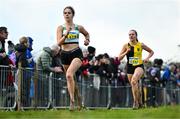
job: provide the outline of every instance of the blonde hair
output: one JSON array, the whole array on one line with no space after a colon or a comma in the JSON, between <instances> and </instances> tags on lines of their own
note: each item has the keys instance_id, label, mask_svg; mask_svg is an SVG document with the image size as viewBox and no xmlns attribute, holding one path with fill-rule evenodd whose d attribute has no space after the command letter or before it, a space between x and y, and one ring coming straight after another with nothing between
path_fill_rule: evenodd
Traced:
<instances>
[{"instance_id":1,"label":"blonde hair","mask_svg":"<svg viewBox=\"0 0 180 119\"><path fill-rule=\"evenodd\" d=\"M19 39L20 44L23 44L28 43L28 38L24 36Z\"/></svg>"}]
</instances>

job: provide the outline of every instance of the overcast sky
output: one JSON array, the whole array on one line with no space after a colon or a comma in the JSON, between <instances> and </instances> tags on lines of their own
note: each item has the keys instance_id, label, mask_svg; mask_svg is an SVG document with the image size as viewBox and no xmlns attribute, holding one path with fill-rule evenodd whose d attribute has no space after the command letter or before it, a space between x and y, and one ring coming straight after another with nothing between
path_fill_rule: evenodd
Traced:
<instances>
[{"instance_id":1,"label":"overcast sky","mask_svg":"<svg viewBox=\"0 0 180 119\"><path fill-rule=\"evenodd\" d=\"M97 53L98 54L107 52L111 56L118 56L123 44L129 41L128 36L129 30L134 29L138 31L138 37L139 41L147 45L153 49L155 53L152 59L157 58L162 58L166 60L173 58L173 59L180 60L180 47L178 49L178 44L180 44L180 0L0 0L0 26L4 26L8 27L9 35L8 40L12 40L16 44L21 36L30 36L34 39L34 43L33 47L34 49L33 53L37 53L45 46L49 46L56 43L56 30L58 26L64 23L63 12L64 7L68 5L73 6L75 11L74 23L84 26L86 30L90 33L90 38L91 42L90 45L96 47ZM81 34L81 41L80 45L84 47L82 43L84 39ZM144 58L147 54L144 50Z\"/></svg>"}]
</instances>

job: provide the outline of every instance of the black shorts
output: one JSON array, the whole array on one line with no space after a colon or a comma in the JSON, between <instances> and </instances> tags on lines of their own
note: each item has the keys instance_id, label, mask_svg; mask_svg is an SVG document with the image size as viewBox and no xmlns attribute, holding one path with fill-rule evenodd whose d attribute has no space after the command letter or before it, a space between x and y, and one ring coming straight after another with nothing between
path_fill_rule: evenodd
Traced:
<instances>
[{"instance_id":1,"label":"black shorts","mask_svg":"<svg viewBox=\"0 0 180 119\"><path fill-rule=\"evenodd\" d=\"M138 67L139 67L143 68L144 71L144 66L143 64L135 66L129 65L127 65L127 74L134 74L135 69Z\"/></svg>"},{"instance_id":2,"label":"black shorts","mask_svg":"<svg viewBox=\"0 0 180 119\"><path fill-rule=\"evenodd\" d=\"M79 47L72 50L68 51L66 51L62 50L61 53L61 58L62 64L66 65L70 65L72 61L74 58L79 58L82 62L83 58L83 54L82 51Z\"/></svg>"}]
</instances>

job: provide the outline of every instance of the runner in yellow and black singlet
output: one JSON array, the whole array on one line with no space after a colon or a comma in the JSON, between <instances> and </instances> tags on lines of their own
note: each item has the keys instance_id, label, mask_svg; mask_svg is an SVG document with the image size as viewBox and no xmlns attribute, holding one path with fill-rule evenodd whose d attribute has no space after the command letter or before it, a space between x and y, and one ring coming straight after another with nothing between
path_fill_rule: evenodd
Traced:
<instances>
[{"instance_id":1,"label":"runner in yellow and black singlet","mask_svg":"<svg viewBox=\"0 0 180 119\"><path fill-rule=\"evenodd\" d=\"M140 43L137 38L137 32L134 30L130 30L129 33L129 42L125 44L124 45L118 57L120 61L126 56L127 58L127 73L128 79L130 83L132 88L133 100L134 100L133 105L133 109L137 109L142 105L142 101L141 99L138 81L140 80L144 73L144 68L143 63L145 63L149 61L149 59L154 53L150 48L143 43ZM147 57L143 60L142 59L142 50L144 50L148 52L149 53Z\"/></svg>"}]
</instances>

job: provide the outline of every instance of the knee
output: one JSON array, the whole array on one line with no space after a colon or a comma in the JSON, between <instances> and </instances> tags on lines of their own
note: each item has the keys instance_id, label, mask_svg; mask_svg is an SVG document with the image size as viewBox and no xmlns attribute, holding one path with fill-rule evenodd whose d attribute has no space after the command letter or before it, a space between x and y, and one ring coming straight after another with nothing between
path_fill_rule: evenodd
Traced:
<instances>
[{"instance_id":1,"label":"knee","mask_svg":"<svg viewBox=\"0 0 180 119\"><path fill-rule=\"evenodd\" d=\"M69 73L66 73L66 77L67 81L71 81L73 78L73 74Z\"/></svg>"},{"instance_id":2,"label":"knee","mask_svg":"<svg viewBox=\"0 0 180 119\"><path fill-rule=\"evenodd\" d=\"M136 86L138 82L135 80L131 80L131 84L132 86Z\"/></svg>"}]
</instances>

